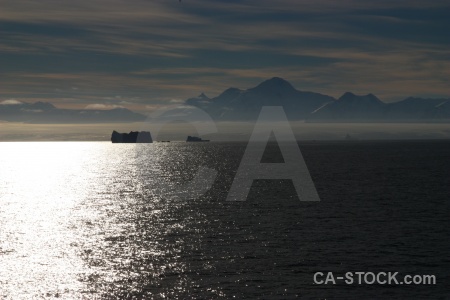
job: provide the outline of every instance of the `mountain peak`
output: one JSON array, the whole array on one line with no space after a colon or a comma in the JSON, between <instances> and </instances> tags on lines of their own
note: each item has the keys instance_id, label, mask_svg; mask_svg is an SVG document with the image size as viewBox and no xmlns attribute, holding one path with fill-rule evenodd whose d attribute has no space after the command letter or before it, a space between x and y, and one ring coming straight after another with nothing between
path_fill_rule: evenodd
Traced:
<instances>
[{"instance_id":1,"label":"mountain peak","mask_svg":"<svg viewBox=\"0 0 450 300\"><path fill-rule=\"evenodd\" d=\"M208 97L202 92L199 96L192 98L187 99L185 102L186 104L196 106L202 107L207 104L210 100L210 98Z\"/></svg>"},{"instance_id":2,"label":"mountain peak","mask_svg":"<svg viewBox=\"0 0 450 300\"><path fill-rule=\"evenodd\" d=\"M280 77L273 77L270 79L266 80L266 82L282 83L287 83L289 82L284 79Z\"/></svg>"},{"instance_id":3,"label":"mountain peak","mask_svg":"<svg viewBox=\"0 0 450 300\"><path fill-rule=\"evenodd\" d=\"M57 108L52 104L47 102L37 101L39 102L31 103L30 102L29 107L33 109L48 110L52 110Z\"/></svg>"},{"instance_id":4,"label":"mountain peak","mask_svg":"<svg viewBox=\"0 0 450 300\"><path fill-rule=\"evenodd\" d=\"M337 100L339 101L352 102L357 101L361 101L377 103L384 103L374 95L371 93L370 93L366 95L356 95L350 92L346 92Z\"/></svg>"},{"instance_id":5,"label":"mountain peak","mask_svg":"<svg viewBox=\"0 0 450 300\"><path fill-rule=\"evenodd\" d=\"M342 99L349 98L351 97L352 98L357 96L351 92L345 92L339 99L339 100Z\"/></svg>"},{"instance_id":6,"label":"mountain peak","mask_svg":"<svg viewBox=\"0 0 450 300\"><path fill-rule=\"evenodd\" d=\"M279 77L274 77L272 78L267 80L261 83L253 89L266 91L267 90L273 91L274 90L295 90L293 86L287 81Z\"/></svg>"},{"instance_id":7,"label":"mountain peak","mask_svg":"<svg viewBox=\"0 0 450 300\"><path fill-rule=\"evenodd\" d=\"M197 98L202 99L209 99L205 94L203 91Z\"/></svg>"}]
</instances>

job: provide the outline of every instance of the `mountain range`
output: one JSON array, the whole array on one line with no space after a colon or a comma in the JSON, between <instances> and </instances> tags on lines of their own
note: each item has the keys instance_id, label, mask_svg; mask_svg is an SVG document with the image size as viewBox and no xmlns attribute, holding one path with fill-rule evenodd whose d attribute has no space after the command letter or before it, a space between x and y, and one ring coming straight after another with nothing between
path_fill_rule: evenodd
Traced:
<instances>
[{"instance_id":1,"label":"mountain range","mask_svg":"<svg viewBox=\"0 0 450 300\"><path fill-rule=\"evenodd\" d=\"M193 106L203 109L216 121L253 121L257 119L262 106L283 106L289 120L303 120L307 122L403 122L418 123L433 122L450 123L450 98L430 99L410 97L398 102L390 103L385 103L372 94L358 95L348 92L337 99L333 97L313 92L296 90L288 81L278 77L274 77L261 83L255 87L247 89L229 88L216 97L210 98L203 93L196 97L187 99L184 103L188 106ZM24 103L13 100L7 100L0 103L0 121L32 123L90 123L137 122L146 120L145 115L123 108L116 108L108 110L78 109L60 109L47 102ZM182 114L190 109L180 108Z\"/></svg>"},{"instance_id":2,"label":"mountain range","mask_svg":"<svg viewBox=\"0 0 450 300\"><path fill-rule=\"evenodd\" d=\"M50 103L45 102L25 103L14 101L13 102L0 105L0 120L12 122L35 123L96 123L133 122L144 121L146 117L143 115L124 108L116 108L108 110L74 109L63 109L57 108Z\"/></svg>"},{"instance_id":3,"label":"mountain range","mask_svg":"<svg viewBox=\"0 0 450 300\"><path fill-rule=\"evenodd\" d=\"M372 94L364 95L357 95L347 92L338 99L318 93L297 90L288 82L278 76L265 81L253 88L242 90L235 88L229 88L217 97L209 98L203 93L197 97L186 100L186 104L201 108L211 115L215 120L230 121L243 121L256 119L262 106L283 106L289 120L305 120L309 122L450 122L450 98L444 99L435 99L415 98L411 97L401 101L392 103L385 103Z\"/></svg>"},{"instance_id":4,"label":"mountain range","mask_svg":"<svg viewBox=\"0 0 450 300\"><path fill-rule=\"evenodd\" d=\"M304 119L308 117L310 113L325 104L335 100L333 97L311 92L298 91L288 82L280 78L276 77L263 82L257 86L246 90L242 90L235 88L230 88L226 90L217 97L210 99L206 95L202 94L198 97L186 100L186 104L200 107L210 114L213 119L220 120L234 121L241 120L252 120L256 119L262 106L283 106L288 118L293 120Z\"/></svg>"}]
</instances>

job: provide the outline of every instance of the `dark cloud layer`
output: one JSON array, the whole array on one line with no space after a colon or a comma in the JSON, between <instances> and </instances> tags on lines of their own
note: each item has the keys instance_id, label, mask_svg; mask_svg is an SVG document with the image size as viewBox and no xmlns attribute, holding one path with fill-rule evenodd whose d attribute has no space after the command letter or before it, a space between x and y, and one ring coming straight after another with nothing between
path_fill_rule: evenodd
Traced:
<instances>
[{"instance_id":1,"label":"dark cloud layer","mask_svg":"<svg viewBox=\"0 0 450 300\"><path fill-rule=\"evenodd\" d=\"M205 92L213 95L230 86L247 88L273 76L285 77L301 90L313 90L337 97L347 90L357 93L374 93L384 100L396 100L409 96L449 97L450 57L448 50L450 21L446 13L450 8L448 1L359 1L353 0L339 1L329 0L307 1L282 0L278 1L260 0L239 1L175 0L96 0L62 1L58 0L24 1L1 0L2 10L0 17L0 100L47 100L63 107L84 107L90 104L118 105L124 101L126 107L154 107Z\"/></svg>"}]
</instances>

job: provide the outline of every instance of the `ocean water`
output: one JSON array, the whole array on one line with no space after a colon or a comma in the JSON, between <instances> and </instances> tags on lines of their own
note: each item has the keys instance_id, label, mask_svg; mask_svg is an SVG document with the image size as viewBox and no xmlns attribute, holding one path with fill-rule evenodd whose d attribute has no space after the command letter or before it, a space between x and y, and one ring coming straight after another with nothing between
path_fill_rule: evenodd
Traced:
<instances>
[{"instance_id":1,"label":"ocean water","mask_svg":"<svg viewBox=\"0 0 450 300\"><path fill-rule=\"evenodd\" d=\"M332 142L300 142L300 147L320 197L321 202L300 202L290 180L255 180L246 202L226 202L226 196L246 147L246 143L186 143L112 144L104 142L62 142L0 143L0 299L56 298L85 299L289 299L299 297L325 299L359 299L450 298L450 268L450 141L336 141ZM327 284L313 284L315 272L334 272L337 276L357 271L370 272L398 272L403 275L435 275L437 283L433 285ZM201 165L216 170L218 174L211 189L199 198L191 199L173 197L173 191L190 181ZM262 162L283 162L277 144L269 144ZM165 189L163 193L157 191L162 185Z\"/></svg>"}]
</instances>

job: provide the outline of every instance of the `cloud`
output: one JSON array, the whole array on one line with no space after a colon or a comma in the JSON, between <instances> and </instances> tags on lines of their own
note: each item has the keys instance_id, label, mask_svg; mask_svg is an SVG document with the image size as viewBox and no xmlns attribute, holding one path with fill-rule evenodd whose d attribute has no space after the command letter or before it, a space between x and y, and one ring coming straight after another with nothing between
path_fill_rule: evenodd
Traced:
<instances>
[{"instance_id":1,"label":"cloud","mask_svg":"<svg viewBox=\"0 0 450 300\"><path fill-rule=\"evenodd\" d=\"M23 102L13 99L8 99L10 100L5 100L1 102L0 101L0 105L18 105L23 104Z\"/></svg>"},{"instance_id":2,"label":"cloud","mask_svg":"<svg viewBox=\"0 0 450 300\"><path fill-rule=\"evenodd\" d=\"M252 87L268 77L279 76L288 79L299 89L317 91L337 96L348 90L363 93L373 92L386 100L404 96L426 94L448 94L449 56L448 17L443 13L450 5L446 0L427 2L417 0L371 1L349 0L277 0L216 1L204 0L191 0L180 3L175 0L131 0L62 1L56 0L6 1L0 16L0 53L4 59L1 71L3 97L53 99L65 105L103 105L107 107L122 104L105 98L119 94L128 99L139 97L132 105L178 103L203 91L212 96L231 86L242 88ZM26 57L27 65L16 62Z\"/></svg>"},{"instance_id":3,"label":"cloud","mask_svg":"<svg viewBox=\"0 0 450 300\"><path fill-rule=\"evenodd\" d=\"M130 105L135 104L133 102L125 101L123 100L118 103L121 105Z\"/></svg>"},{"instance_id":4,"label":"cloud","mask_svg":"<svg viewBox=\"0 0 450 300\"><path fill-rule=\"evenodd\" d=\"M117 108L124 108L124 107L120 105L104 104L90 104L86 106L85 109L90 110L109 110Z\"/></svg>"},{"instance_id":5,"label":"cloud","mask_svg":"<svg viewBox=\"0 0 450 300\"><path fill-rule=\"evenodd\" d=\"M184 103L186 99L182 99L178 98L179 99L170 99L169 102L171 104L179 104Z\"/></svg>"}]
</instances>

